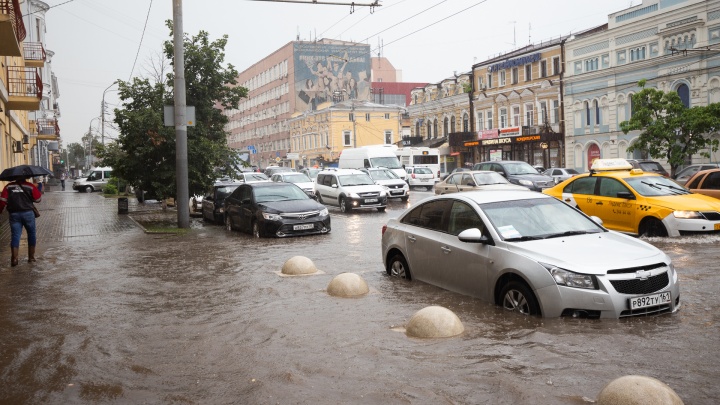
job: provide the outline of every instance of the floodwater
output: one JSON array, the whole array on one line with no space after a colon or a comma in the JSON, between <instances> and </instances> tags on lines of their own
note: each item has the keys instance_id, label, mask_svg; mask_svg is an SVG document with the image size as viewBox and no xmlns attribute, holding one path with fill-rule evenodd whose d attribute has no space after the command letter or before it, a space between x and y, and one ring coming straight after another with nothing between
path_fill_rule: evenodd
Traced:
<instances>
[{"instance_id":1,"label":"floodwater","mask_svg":"<svg viewBox=\"0 0 720 405\"><path fill-rule=\"evenodd\" d=\"M677 314L619 320L541 319L505 313L498 307L425 284L390 278L384 273L380 253L381 227L389 217L398 216L406 204L397 202L386 213L366 212L344 214L331 207L333 232L329 235L278 240L259 240L193 219L194 228L187 236L147 235L135 229L99 237L95 241L49 245L36 265L0 269L0 404L66 404L70 403L159 404L580 404L593 402L606 383L624 375L638 374L657 378L672 387L687 405L720 403L720 357L718 353L720 270L720 237L707 237L649 240L672 257L679 272L682 308ZM441 305L455 312L466 327L462 336L444 339L409 339L401 330L413 314L428 305ZM347 299L331 297L324 291L332 277L343 272L359 273L368 283L372 293L362 298ZM283 277L278 274L284 262L297 254L311 258L322 272L311 276Z\"/></svg>"}]
</instances>

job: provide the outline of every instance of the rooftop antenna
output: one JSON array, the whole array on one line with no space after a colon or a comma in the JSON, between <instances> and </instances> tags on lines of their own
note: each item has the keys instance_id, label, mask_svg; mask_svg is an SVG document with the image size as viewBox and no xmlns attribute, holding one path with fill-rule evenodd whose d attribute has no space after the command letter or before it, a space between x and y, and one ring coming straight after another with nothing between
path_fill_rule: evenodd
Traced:
<instances>
[{"instance_id":1,"label":"rooftop antenna","mask_svg":"<svg viewBox=\"0 0 720 405\"><path fill-rule=\"evenodd\" d=\"M528 43L529 45L532 44L531 35L531 23L529 23L529 30L528 37L529 41Z\"/></svg>"},{"instance_id":2,"label":"rooftop antenna","mask_svg":"<svg viewBox=\"0 0 720 405\"><path fill-rule=\"evenodd\" d=\"M300 39L299 26L297 26L296 40L299 41Z\"/></svg>"},{"instance_id":3,"label":"rooftop antenna","mask_svg":"<svg viewBox=\"0 0 720 405\"><path fill-rule=\"evenodd\" d=\"M508 22L513 24L513 49L517 48L516 47L516 31L515 29L516 25L516 21L512 21Z\"/></svg>"}]
</instances>

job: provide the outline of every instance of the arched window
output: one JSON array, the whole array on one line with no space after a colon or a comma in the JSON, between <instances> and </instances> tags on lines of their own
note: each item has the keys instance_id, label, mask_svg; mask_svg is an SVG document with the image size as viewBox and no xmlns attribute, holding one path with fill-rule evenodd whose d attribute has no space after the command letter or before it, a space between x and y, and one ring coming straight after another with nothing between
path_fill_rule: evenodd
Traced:
<instances>
[{"instance_id":1,"label":"arched window","mask_svg":"<svg viewBox=\"0 0 720 405\"><path fill-rule=\"evenodd\" d=\"M451 117L450 132L452 133L456 132L456 121L454 116Z\"/></svg>"},{"instance_id":2,"label":"arched window","mask_svg":"<svg viewBox=\"0 0 720 405\"><path fill-rule=\"evenodd\" d=\"M594 100L595 118L595 124L598 125L600 124L600 113L599 102L596 100Z\"/></svg>"},{"instance_id":3,"label":"arched window","mask_svg":"<svg viewBox=\"0 0 720 405\"><path fill-rule=\"evenodd\" d=\"M427 127L427 139L431 139L432 135L432 129L431 122L432 121L428 120Z\"/></svg>"},{"instance_id":4,"label":"arched window","mask_svg":"<svg viewBox=\"0 0 720 405\"><path fill-rule=\"evenodd\" d=\"M676 90L683 104L686 108L690 108L690 96L689 89L687 85L683 83L678 86L677 90Z\"/></svg>"},{"instance_id":5,"label":"arched window","mask_svg":"<svg viewBox=\"0 0 720 405\"><path fill-rule=\"evenodd\" d=\"M438 136L438 120L436 119L434 119L433 128L433 138L437 138Z\"/></svg>"},{"instance_id":6,"label":"arched window","mask_svg":"<svg viewBox=\"0 0 720 405\"><path fill-rule=\"evenodd\" d=\"M443 136L446 137L448 136L449 128L449 120L447 117L444 119L443 126Z\"/></svg>"},{"instance_id":7,"label":"arched window","mask_svg":"<svg viewBox=\"0 0 720 405\"><path fill-rule=\"evenodd\" d=\"M469 117L467 113L464 113L463 116L463 132L468 132L469 130Z\"/></svg>"},{"instance_id":8,"label":"arched window","mask_svg":"<svg viewBox=\"0 0 720 405\"><path fill-rule=\"evenodd\" d=\"M585 122L586 126L592 125L591 124L590 118L591 120L590 113L590 106L588 101L585 101L584 104L586 114L586 118Z\"/></svg>"},{"instance_id":9,"label":"arched window","mask_svg":"<svg viewBox=\"0 0 720 405\"><path fill-rule=\"evenodd\" d=\"M421 136L421 130L420 121L417 121L416 124L415 132L415 136Z\"/></svg>"}]
</instances>

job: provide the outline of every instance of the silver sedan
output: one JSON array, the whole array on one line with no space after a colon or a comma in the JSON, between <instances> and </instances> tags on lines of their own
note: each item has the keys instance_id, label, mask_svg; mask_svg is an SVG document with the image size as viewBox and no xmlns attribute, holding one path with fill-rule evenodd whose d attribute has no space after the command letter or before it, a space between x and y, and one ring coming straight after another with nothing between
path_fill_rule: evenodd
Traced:
<instances>
[{"instance_id":1,"label":"silver sedan","mask_svg":"<svg viewBox=\"0 0 720 405\"><path fill-rule=\"evenodd\" d=\"M510 183L507 179L498 173L493 171L463 171L454 173L435 185L435 194L440 195L461 192L487 190L529 190L528 188Z\"/></svg>"},{"instance_id":2,"label":"silver sedan","mask_svg":"<svg viewBox=\"0 0 720 405\"><path fill-rule=\"evenodd\" d=\"M591 218L562 202L549 196L523 191L480 191L431 197L412 207L383 227L382 244L382 259L389 275L421 281L500 305L508 310L547 317L561 317L616 318L657 313L673 313L680 308L678 277L669 257L662 251L638 239L605 229L598 218Z\"/></svg>"}]
</instances>

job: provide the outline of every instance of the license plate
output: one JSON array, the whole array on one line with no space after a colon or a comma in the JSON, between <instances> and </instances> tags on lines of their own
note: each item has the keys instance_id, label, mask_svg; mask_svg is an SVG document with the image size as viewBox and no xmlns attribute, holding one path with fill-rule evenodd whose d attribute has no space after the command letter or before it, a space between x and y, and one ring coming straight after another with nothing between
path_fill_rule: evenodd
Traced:
<instances>
[{"instance_id":1,"label":"license plate","mask_svg":"<svg viewBox=\"0 0 720 405\"><path fill-rule=\"evenodd\" d=\"M720 223L716 224L714 224L714 230L720 230Z\"/></svg>"},{"instance_id":2,"label":"license plate","mask_svg":"<svg viewBox=\"0 0 720 405\"><path fill-rule=\"evenodd\" d=\"M295 225L293 226L293 230L303 230L312 229L314 228L314 224L304 224L300 225Z\"/></svg>"},{"instance_id":3,"label":"license plate","mask_svg":"<svg viewBox=\"0 0 720 405\"><path fill-rule=\"evenodd\" d=\"M656 306L671 303L671 292L663 292L661 293L644 296L632 298L630 300L630 310Z\"/></svg>"},{"instance_id":4,"label":"license plate","mask_svg":"<svg viewBox=\"0 0 720 405\"><path fill-rule=\"evenodd\" d=\"M427 178L423 179L419 179L423 182L427 182L429 179L425 179Z\"/></svg>"},{"instance_id":5,"label":"license plate","mask_svg":"<svg viewBox=\"0 0 720 405\"><path fill-rule=\"evenodd\" d=\"M378 199L374 199L374 198L372 199L365 199L365 203L374 203L378 202Z\"/></svg>"}]
</instances>

